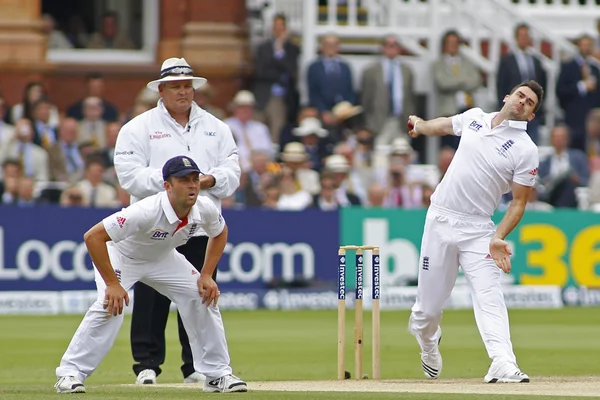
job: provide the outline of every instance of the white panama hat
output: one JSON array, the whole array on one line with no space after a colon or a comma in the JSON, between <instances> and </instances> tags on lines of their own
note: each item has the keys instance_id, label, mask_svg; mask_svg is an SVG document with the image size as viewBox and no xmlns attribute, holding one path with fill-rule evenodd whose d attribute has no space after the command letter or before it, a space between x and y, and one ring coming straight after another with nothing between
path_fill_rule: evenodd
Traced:
<instances>
[{"instance_id":1,"label":"white panama hat","mask_svg":"<svg viewBox=\"0 0 600 400\"><path fill-rule=\"evenodd\" d=\"M301 121L299 127L293 129L292 133L296 136L304 137L313 134L321 138L326 137L329 133L329 131L323 128L321 122L316 118L312 117L308 117Z\"/></svg>"},{"instance_id":2,"label":"white panama hat","mask_svg":"<svg viewBox=\"0 0 600 400\"><path fill-rule=\"evenodd\" d=\"M192 84L195 90L204 85L208 81L204 78L194 76L194 71L184 58L169 58L164 61L161 67L160 78L150 82L146 85L148 89L155 91L159 91L158 86L164 82L186 80L192 80Z\"/></svg>"}]
</instances>

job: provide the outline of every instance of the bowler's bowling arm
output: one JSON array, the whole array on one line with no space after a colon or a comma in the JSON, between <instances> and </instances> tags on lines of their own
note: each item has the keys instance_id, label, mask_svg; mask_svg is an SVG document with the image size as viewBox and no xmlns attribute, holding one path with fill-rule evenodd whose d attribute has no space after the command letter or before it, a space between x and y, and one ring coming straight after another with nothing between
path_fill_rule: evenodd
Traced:
<instances>
[{"instance_id":1,"label":"bowler's bowling arm","mask_svg":"<svg viewBox=\"0 0 600 400\"><path fill-rule=\"evenodd\" d=\"M107 287L113 285L120 285L119 281L110 262L110 260L106 244L107 242L112 240L106 230L102 221L94 226L84 234L84 240L93 263L96 268L102 277Z\"/></svg>"},{"instance_id":2,"label":"bowler's bowling arm","mask_svg":"<svg viewBox=\"0 0 600 400\"><path fill-rule=\"evenodd\" d=\"M226 224L223 229L219 235L209 238L206 250L205 259L204 264L200 273L205 276L212 276L215 269L216 269L218 262L221 257L225 247L227 243L228 235L228 228Z\"/></svg>"},{"instance_id":3,"label":"bowler's bowling arm","mask_svg":"<svg viewBox=\"0 0 600 400\"><path fill-rule=\"evenodd\" d=\"M437 136L452 135L454 134L451 117L443 117L432 119L427 121L417 117L413 122L414 128L413 130L419 135L432 136Z\"/></svg>"}]
</instances>

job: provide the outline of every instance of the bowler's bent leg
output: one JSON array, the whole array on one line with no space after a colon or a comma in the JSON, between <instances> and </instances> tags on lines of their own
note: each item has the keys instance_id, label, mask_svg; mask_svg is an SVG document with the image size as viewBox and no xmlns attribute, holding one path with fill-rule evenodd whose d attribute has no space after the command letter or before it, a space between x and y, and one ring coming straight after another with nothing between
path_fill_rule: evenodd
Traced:
<instances>
[{"instance_id":1,"label":"bowler's bent leg","mask_svg":"<svg viewBox=\"0 0 600 400\"><path fill-rule=\"evenodd\" d=\"M455 283L458 272L458 250L454 240L455 235L451 224L445 216L439 216L430 211L427 216L422 240L419 269L417 298L412 310L409 322L409 330L416 338L423 352L431 352L435 350L439 339L437 331L441 321L443 307L449 296Z\"/></svg>"}]
</instances>

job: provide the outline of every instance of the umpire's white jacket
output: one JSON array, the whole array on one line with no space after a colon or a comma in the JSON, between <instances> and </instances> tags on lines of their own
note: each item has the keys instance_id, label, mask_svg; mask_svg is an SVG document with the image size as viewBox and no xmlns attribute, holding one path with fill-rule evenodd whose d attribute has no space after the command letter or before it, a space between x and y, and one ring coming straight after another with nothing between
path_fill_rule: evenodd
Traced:
<instances>
[{"instance_id":1,"label":"umpire's white jacket","mask_svg":"<svg viewBox=\"0 0 600 400\"><path fill-rule=\"evenodd\" d=\"M162 167L168 159L180 155L185 155L193 159L203 173L213 175L216 182L215 186L199 194L209 197L220 210L221 206L221 199L232 195L239 186L241 171L238 158L238 150L229 127L193 102L188 125L183 127L173 119L164 106L161 98L156 107L136 117L123 126L118 136L115 148L114 163L119 183L132 197L133 202L157 193L163 190ZM201 230L198 235L206 235Z\"/></svg>"}]
</instances>

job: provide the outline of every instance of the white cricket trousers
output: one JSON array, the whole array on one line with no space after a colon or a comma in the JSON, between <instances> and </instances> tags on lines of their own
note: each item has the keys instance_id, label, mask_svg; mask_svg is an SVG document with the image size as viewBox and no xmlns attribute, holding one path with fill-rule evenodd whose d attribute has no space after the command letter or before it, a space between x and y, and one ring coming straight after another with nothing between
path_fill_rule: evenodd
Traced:
<instances>
[{"instance_id":1,"label":"white cricket trousers","mask_svg":"<svg viewBox=\"0 0 600 400\"><path fill-rule=\"evenodd\" d=\"M136 262L123 256L115 247L108 245L110 260L123 288L129 291L138 280L147 284L176 303L190 342L195 370L205 375L210 379L215 379L232 373L224 329L219 309L215 306L207 307L202 301L198 291L197 281L200 276L193 266L180 254L174 250L165 258L154 262ZM78 328L61 360L60 365L56 370L57 377L73 376L82 382L93 373L113 345L124 319L124 315L108 316L103 307L106 285L96 269L95 279L98 293L97 300L89 309Z\"/></svg>"},{"instance_id":2,"label":"white cricket trousers","mask_svg":"<svg viewBox=\"0 0 600 400\"><path fill-rule=\"evenodd\" d=\"M510 338L509 321L501 285L501 271L489 255L489 243L495 232L495 226L489 218L478 216L459 214L432 204L427 213L421 247L417 298L412 310L409 323L409 330L415 335L424 353L432 351L438 339L436 332L441 321L443 307L454 287L460 264L471 290L475 320L489 356L494 362L516 362Z\"/></svg>"}]
</instances>

